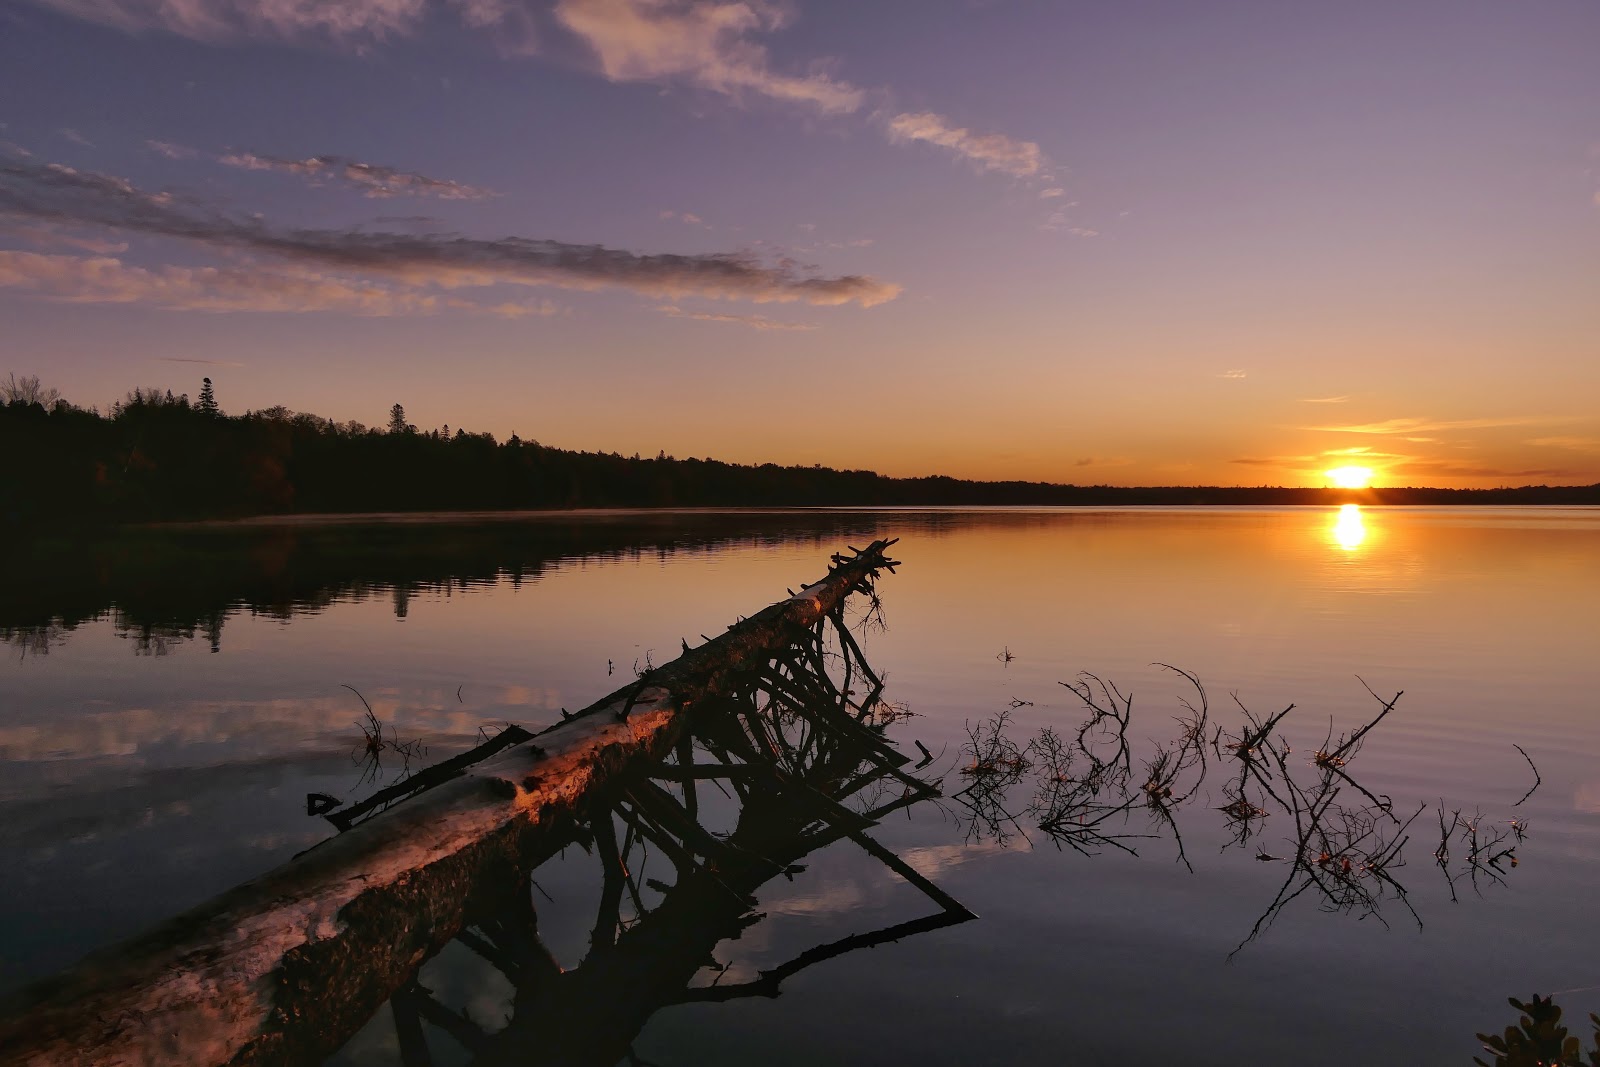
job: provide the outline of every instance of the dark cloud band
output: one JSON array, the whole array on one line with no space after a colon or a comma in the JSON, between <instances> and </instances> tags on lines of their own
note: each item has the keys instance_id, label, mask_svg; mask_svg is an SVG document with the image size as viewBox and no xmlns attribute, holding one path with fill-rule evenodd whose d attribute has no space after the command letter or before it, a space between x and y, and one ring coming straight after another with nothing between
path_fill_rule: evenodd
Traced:
<instances>
[{"instance_id":1,"label":"dark cloud band","mask_svg":"<svg viewBox=\"0 0 1600 1067\"><path fill-rule=\"evenodd\" d=\"M0 214L71 225L85 225L190 241L213 247L257 253L297 263L450 288L506 283L584 288L621 287L656 296L692 295L749 301L872 306L896 297L901 287L861 275L829 277L803 273L790 263L768 264L746 253L684 255L639 253L626 250L523 237L484 239L448 234L424 234L276 227L257 217L242 217L200 207L168 193L149 193L120 178L56 165L19 161L0 164Z\"/></svg>"}]
</instances>

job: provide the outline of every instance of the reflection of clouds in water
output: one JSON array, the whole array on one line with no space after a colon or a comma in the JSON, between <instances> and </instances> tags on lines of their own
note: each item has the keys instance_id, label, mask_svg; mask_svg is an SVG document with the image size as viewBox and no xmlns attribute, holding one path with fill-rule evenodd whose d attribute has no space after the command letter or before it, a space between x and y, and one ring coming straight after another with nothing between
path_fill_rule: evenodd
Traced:
<instances>
[{"instance_id":1,"label":"reflection of clouds in water","mask_svg":"<svg viewBox=\"0 0 1600 1067\"><path fill-rule=\"evenodd\" d=\"M818 891L807 895L768 902L764 900L761 910L769 916L791 916L818 917L855 911L873 897L870 889L856 882L820 887Z\"/></svg>"},{"instance_id":2,"label":"reflection of clouds in water","mask_svg":"<svg viewBox=\"0 0 1600 1067\"><path fill-rule=\"evenodd\" d=\"M899 852L900 858L920 874L931 880L937 880L940 875L966 863L981 859L999 852L1031 852L1031 845L1024 839L1020 839L1005 846L992 841L979 843L909 848Z\"/></svg>"},{"instance_id":3,"label":"reflection of clouds in water","mask_svg":"<svg viewBox=\"0 0 1600 1067\"><path fill-rule=\"evenodd\" d=\"M759 910L770 920L788 918L790 923L765 921L744 930L736 942L723 942L715 957L728 968L718 980L720 985L757 979L763 967L770 967L818 944L841 935L835 925L838 916L859 915L850 932L861 932L877 923L897 922L927 911L930 906L915 890L912 897L901 895L909 888L902 878L863 852L842 851L824 866L814 866L791 885L770 883L758 892ZM958 867L998 853L1031 851L1026 843L1003 847L993 842L893 849L914 870L931 880ZM697 984L709 984L716 972L703 971ZM802 888L808 879L821 879L808 893ZM779 898L767 895L780 887L789 895ZM855 847L841 842L841 850Z\"/></svg>"},{"instance_id":4,"label":"reflection of clouds in water","mask_svg":"<svg viewBox=\"0 0 1600 1067\"><path fill-rule=\"evenodd\" d=\"M1574 795L1574 809L1578 811L1593 814L1600 814L1600 781L1584 783L1578 786Z\"/></svg>"},{"instance_id":5,"label":"reflection of clouds in water","mask_svg":"<svg viewBox=\"0 0 1600 1067\"><path fill-rule=\"evenodd\" d=\"M203 747L221 750L231 757L347 749L360 739L354 722L364 710L355 695L341 689L338 694L307 698L280 698L258 701L197 701L161 708L119 708L58 717L46 722L0 724L0 760L19 763L114 759L140 765L183 763L186 758L177 752L161 758L158 750ZM378 718L407 738L420 736L427 740L476 737L479 727L513 718L528 724L561 706L558 689L520 686L474 687L474 704L458 703L454 690L380 690L364 694Z\"/></svg>"},{"instance_id":6,"label":"reflection of clouds in water","mask_svg":"<svg viewBox=\"0 0 1600 1067\"><path fill-rule=\"evenodd\" d=\"M52 846L85 844L102 835L119 835L190 818L212 818L220 811L237 812L242 797L282 797L281 806L274 800L275 809L298 825L305 809L292 789L286 792L281 788L292 780L297 787L311 776L350 778L352 766L344 752L314 759L274 757L253 761L235 761L207 767L171 768L154 771L121 761L73 765L72 775L41 775L17 788L8 787L0 805L0 847L27 848L49 841L50 846L31 849L36 857L50 855ZM268 841L246 842L248 835L234 825L230 840L266 850L274 846ZM319 822L310 841L326 836L329 830ZM62 765L47 764L52 772Z\"/></svg>"},{"instance_id":7,"label":"reflection of clouds in water","mask_svg":"<svg viewBox=\"0 0 1600 1067\"><path fill-rule=\"evenodd\" d=\"M848 871L831 871L826 882L808 893L800 892L801 883L796 881L789 896L780 899L762 899L761 911L770 916L821 917L852 912L885 900L884 882L905 885L904 879L862 853L860 860L851 858ZM901 859L922 875L932 880L961 865L1001 852L1025 852L1030 850L1026 843L1002 846L992 842L914 847L895 850Z\"/></svg>"}]
</instances>

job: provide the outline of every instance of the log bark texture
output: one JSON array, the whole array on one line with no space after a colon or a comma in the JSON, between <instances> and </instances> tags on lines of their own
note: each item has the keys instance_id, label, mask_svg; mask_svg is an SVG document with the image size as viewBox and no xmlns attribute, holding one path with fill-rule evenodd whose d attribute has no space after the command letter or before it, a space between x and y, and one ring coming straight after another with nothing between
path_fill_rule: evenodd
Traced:
<instances>
[{"instance_id":1,"label":"log bark texture","mask_svg":"<svg viewBox=\"0 0 1600 1067\"><path fill-rule=\"evenodd\" d=\"M718 692L742 671L757 669L792 641L797 627L813 627L886 567L885 542L876 542L852 556L836 556L827 577L750 617L561 723L361 823L281 866L119 946L95 953L64 974L29 987L0 1004L0 1063L38 1065L280 1064L314 1062L335 1050L405 982L411 971L459 932L477 887L520 877L571 833L592 794L631 769L669 752L689 708Z\"/></svg>"}]
</instances>

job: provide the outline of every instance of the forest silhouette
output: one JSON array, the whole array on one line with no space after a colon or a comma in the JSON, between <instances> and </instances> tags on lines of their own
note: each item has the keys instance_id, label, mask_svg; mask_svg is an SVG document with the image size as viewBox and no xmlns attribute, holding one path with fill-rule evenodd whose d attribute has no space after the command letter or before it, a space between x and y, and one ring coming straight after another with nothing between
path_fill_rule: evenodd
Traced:
<instances>
[{"instance_id":1,"label":"forest silhouette","mask_svg":"<svg viewBox=\"0 0 1600 1067\"><path fill-rule=\"evenodd\" d=\"M1359 490L1321 488L1182 486L1142 487L965 480L942 476L892 478L866 470L730 463L712 459L570 451L513 436L506 441L458 428L418 429L396 402L385 427L375 428L275 407L228 416L219 405L212 382L205 378L197 401L162 390L136 389L103 412L74 406L33 378L12 377L0 385L0 446L11 460L0 474L0 527L12 534L44 529L301 513L592 508L1169 505L1477 504L1600 504L1600 486L1483 489L1394 488Z\"/></svg>"}]
</instances>

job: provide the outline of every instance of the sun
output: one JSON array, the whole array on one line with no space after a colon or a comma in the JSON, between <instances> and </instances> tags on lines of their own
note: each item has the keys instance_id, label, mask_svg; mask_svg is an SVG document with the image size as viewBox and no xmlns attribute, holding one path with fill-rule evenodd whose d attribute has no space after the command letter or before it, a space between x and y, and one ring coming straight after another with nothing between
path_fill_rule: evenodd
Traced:
<instances>
[{"instance_id":1,"label":"sun","mask_svg":"<svg viewBox=\"0 0 1600 1067\"><path fill-rule=\"evenodd\" d=\"M1335 487L1345 489L1364 489L1369 487L1373 474L1372 468L1358 466L1345 466L1325 471L1325 475L1332 481Z\"/></svg>"}]
</instances>

